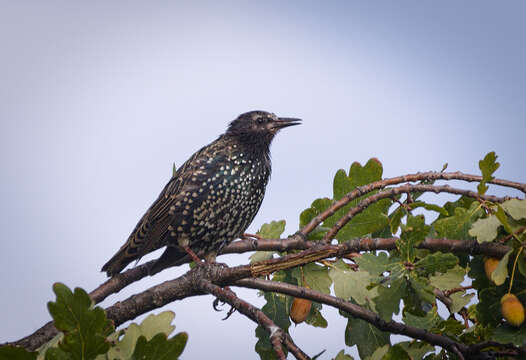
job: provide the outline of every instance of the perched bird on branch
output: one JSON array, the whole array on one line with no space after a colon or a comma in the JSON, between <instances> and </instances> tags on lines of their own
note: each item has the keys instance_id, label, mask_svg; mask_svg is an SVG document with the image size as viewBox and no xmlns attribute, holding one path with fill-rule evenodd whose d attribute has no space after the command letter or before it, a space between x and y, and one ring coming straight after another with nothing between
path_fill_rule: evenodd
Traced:
<instances>
[{"instance_id":1,"label":"perched bird on branch","mask_svg":"<svg viewBox=\"0 0 526 360\"><path fill-rule=\"evenodd\" d=\"M149 271L153 274L189 255L195 261L200 262L198 255L212 261L221 248L235 239L241 237L259 210L271 172L270 145L277 132L283 128L299 124L301 120L293 118L279 118L274 114L262 111L252 111L239 115L229 126L226 132L191 156L174 174L157 199L140 220L126 242L119 250L101 269L111 276L118 274L130 263L153 251L165 246L165 251Z\"/></svg>"}]
</instances>

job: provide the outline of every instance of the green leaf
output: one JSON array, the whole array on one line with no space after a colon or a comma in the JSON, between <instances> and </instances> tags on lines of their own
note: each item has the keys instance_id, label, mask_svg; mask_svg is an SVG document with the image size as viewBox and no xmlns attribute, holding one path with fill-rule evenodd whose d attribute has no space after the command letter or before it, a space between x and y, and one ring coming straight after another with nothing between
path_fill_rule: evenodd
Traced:
<instances>
[{"instance_id":1,"label":"green leaf","mask_svg":"<svg viewBox=\"0 0 526 360\"><path fill-rule=\"evenodd\" d=\"M424 302L428 304L433 304L435 301L435 296L433 291L433 287L431 286L427 280L420 277L418 277L413 274L412 273L410 277L409 275L409 280L411 287L419 299Z\"/></svg>"},{"instance_id":2,"label":"green leaf","mask_svg":"<svg viewBox=\"0 0 526 360\"><path fill-rule=\"evenodd\" d=\"M471 293L472 294L468 294L464 291L465 292L457 292L450 295L451 300L453 301L449 309L451 313L455 313L459 311L465 306L469 303L475 294Z\"/></svg>"},{"instance_id":3,"label":"green leaf","mask_svg":"<svg viewBox=\"0 0 526 360\"><path fill-rule=\"evenodd\" d=\"M341 242L376 232L382 230L389 225L389 220L387 212L392 202L389 198L374 203L363 211L352 218L338 233L337 239ZM381 163L376 159L370 159L363 168L359 163L353 163L349 171L349 176L347 176L344 170L340 170L336 173L333 184L334 200L338 200L358 186L364 185L381 179L382 169ZM343 216L348 212L351 207L355 206L363 199L376 193L377 191L366 194L356 199L337 211L334 215L328 218L324 223L324 227L331 227Z\"/></svg>"},{"instance_id":4,"label":"green leaf","mask_svg":"<svg viewBox=\"0 0 526 360\"><path fill-rule=\"evenodd\" d=\"M63 339L64 334L60 331L58 334L54 336L51 340L41 346L37 349L38 353L37 360L44 360L45 358L46 353L48 349L54 347L54 348L58 347L59 342Z\"/></svg>"},{"instance_id":5,"label":"green leaf","mask_svg":"<svg viewBox=\"0 0 526 360\"><path fill-rule=\"evenodd\" d=\"M469 209L470 207L474 202L477 203L473 198L465 196L461 196L460 198L453 202L446 202L443 207L443 208L447 210L448 214L449 215L445 216L441 214L439 217L439 219L450 216L455 214L455 209L461 207L459 208Z\"/></svg>"},{"instance_id":6,"label":"green leaf","mask_svg":"<svg viewBox=\"0 0 526 360\"><path fill-rule=\"evenodd\" d=\"M454 288L459 287L461 282L463 281L466 274L466 270L458 265L442 273L438 273L429 277L430 284L436 288L443 290L451 289Z\"/></svg>"},{"instance_id":7,"label":"green leaf","mask_svg":"<svg viewBox=\"0 0 526 360\"><path fill-rule=\"evenodd\" d=\"M384 346L377 348L370 357L369 357L365 360L382 360L384 356L389 350L390 346L388 345L384 345Z\"/></svg>"},{"instance_id":8,"label":"green leaf","mask_svg":"<svg viewBox=\"0 0 526 360\"><path fill-rule=\"evenodd\" d=\"M387 215L387 212L392 203L390 199L383 199L372 204L363 211L352 218L340 231L337 236L338 240L341 242L347 241L355 238L371 234L384 228L389 225L389 219Z\"/></svg>"},{"instance_id":9,"label":"green leaf","mask_svg":"<svg viewBox=\"0 0 526 360\"><path fill-rule=\"evenodd\" d=\"M372 300L376 303L375 307L382 319L386 321L390 321L393 313L398 314L399 312L400 302L403 297L406 296L406 278L399 278L397 279L392 279L390 282L390 286L386 287L381 285L377 287L378 291L378 296Z\"/></svg>"},{"instance_id":10,"label":"green leaf","mask_svg":"<svg viewBox=\"0 0 526 360\"><path fill-rule=\"evenodd\" d=\"M521 255L517 263L519 265L517 266L520 273L522 274L525 279L526 277L526 257Z\"/></svg>"},{"instance_id":11,"label":"green leaf","mask_svg":"<svg viewBox=\"0 0 526 360\"><path fill-rule=\"evenodd\" d=\"M371 299L379 293L376 287L370 290L366 287L376 278L367 272L363 271L354 271L345 263L339 259L329 271L329 275L334 283L334 291L336 296L345 300L352 299L361 305L366 304L368 299Z\"/></svg>"},{"instance_id":12,"label":"green leaf","mask_svg":"<svg viewBox=\"0 0 526 360\"><path fill-rule=\"evenodd\" d=\"M503 226L507 233L512 234L513 232L510 225L508 221L508 218L505 212L502 207L498 204L497 205L497 210L495 214L495 215Z\"/></svg>"},{"instance_id":13,"label":"green leaf","mask_svg":"<svg viewBox=\"0 0 526 360\"><path fill-rule=\"evenodd\" d=\"M387 353L383 358L383 360L411 360L411 359L408 353L406 352L404 348L397 344L393 346L392 346Z\"/></svg>"},{"instance_id":14,"label":"green leaf","mask_svg":"<svg viewBox=\"0 0 526 360\"><path fill-rule=\"evenodd\" d=\"M385 252L378 252L376 255L372 253L365 253L360 256L355 258L355 262L359 265L360 270L366 271L373 275L380 275L385 272L388 271L392 263L390 259Z\"/></svg>"},{"instance_id":15,"label":"green leaf","mask_svg":"<svg viewBox=\"0 0 526 360\"><path fill-rule=\"evenodd\" d=\"M284 232L286 223L284 219L279 221L273 221L269 223L263 224L260 229L259 231L258 229L257 235L261 236L262 238L273 239L279 238L283 232Z\"/></svg>"},{"instance_id":16,"label":"green leaf","mask_svg":"<svg viewBox=\"0 0 526 360\"><path fill-rule=\"evenodd\" d=\"M502 317L500 306L500 300L503 294L506 293L506 289L498 287L492 287L490 288L486 288L479 291L478 294L479 301L476 305L476 317L479 322L484 325L491 325L496 326L500 321Z\"/></svg>"},{"instance_id":17,"label":"green leaf","mask_svg":"<svg viewBox=\"0 0 526 360\"><path fill-rule=\"evenodd\" d=\"M115 346L111 347L108 353L108 359L128 359L132 357L138 339L142 336L149 342L156 334L163 333L168 337L176 328L171 324L176 315L171 311L165 311L157 315L151 314L146 317L139 325L132 323L123 331L124 335L121 340L116 342Z\"/></svg>"},{"instance_id":18,"label":"green leaf","mask_svg":"<svg viewBox=\"0 0 526 360\"><path fill-rule=\"evenodd\" d=\"M426 256L422 259L416 262L415 266L419 273L424 276L433 274L437 272L444 273L458 264L458 258L451 253L433 253Z\"/></svg>"},{"instance_id":19,"label":"green leaf","mask_svg":"<svg viewBox=\"0 0 526 360\"><path fill-rule=\"evenodd\" d=\"M281 234L284 232L286 223L285 220L273 221L269 223L263 224L256 234L264 238L269 239L273 239L280 238ZM274 251L257 251L250 256L250 263L253 263L270 259L273 257Z\"/></svg>"},{"instance_id":20,"label":"green leaf","mask_svg":"<svg viewBox=\"0 0 526 360\"><path fill-rule=\"evenodd\" d=\"M499 262L499 263L496 268L491 275L491 277L494 282L497 286L502 285L505 281L508 275L508 266L509 256L513 253L514 249L511 249L511 250L507 252Z\"/></svg>"},{"instance_id":21,"label":"green leaf","mask_svg":"<svg viewBox=\"0 0 526 360\"><path fill-rule=\"evenodd\" d=\"M176 162L173 162L172 171L172 177L175 177L177 170L175 163Z\"/></svg>"},{"instance_id":22,"label":"green leaf","mask_svg":"<svg viewBox=\"0 0 526 360\"><path fill-rule=\"evenodd\" d=\"M91 299L84 290L77 288L72 292L66 285L59 283L55 283L53 289L57 297L56 302L48 302L48 308L54 320L54 324L56 328L64 333L64 338L59 344L59 348L64 352L70 354L73 359L93 359L99 354L107 353L109 345L106 341L106 337L113 332L113 325L106 317L104 310L99 307L93 308ZM58 353L58 350L51 353Z\"/></svg>"},{"instance_id":23,"label":"green leaf","mask_svg":"<svg viewBox=\"0 0 526 360\"><path fill-rule=\"evenodd\" d=\"M417 245L422 242L429 233L430 227L425 224L425 219L423 215L413 216L409 214L407 217L407 224L402 226L402 233L400 237L396 242L396 246L400 252L400 256L404 261L413 262L415 258L416 250Z\"/></svg>"},{"instance_id":24,"label":"green leaf","mask_svg":"<svg viewBox=\"0 0 526 360\"><path fill-rule=\"evenodd\" d=\"M300 216L300 227L304 227L306 225L316 216L320 214L326 210L331 206L333 201L328 198L320 198L313 201L310 208L303 211Z\"/></svg>"},{"instance_id":25,"label":"green leaf","mask_svg":"<svg viewBox=\"0 0 526 360\"><path fill-rule=\"evenodd\" d=\"M507 324L500 324L495 330L492 336L492 340L505 344L512 343L517 346L523 346L526 342L526 327L524 324L518 329L511 326Z\"/></svg>"},{"instance_id":26,"label":"green leaf","mask_svg":"<svg viewBox=\"0 0 526 360\"><path fill-rule=\"evenodd\" d=\"M424 355L430 352L434 352L434 347L425 342L417 341L407 341L396 344L401 347L409 354L410 358L415 360L419 359L423 359Z\"/></svg>"},{"instance_id":27,"label":"green leaf","mask_svg":"<svg viewBox=\"0 0 526 360\"><path fill-rule=\"evenodd\" d=\"M343 169L337 171L334 177L333 184L333 196L334 200L338 200L342 198L346 194L353 190L353 186L351 180Z\"/></svg>"},{"instance_id":28,"label":"green leaf","mask_svg":"<svg viewBox=\"0 0 526 360\"><path fill-rule=\"evenodd\" d=\"M321 266L314 263L308 263L302 267L303 269L303 275L305 279L305 283L313 290L321 292L326 294L330 294L330 288L332 284L332 280L329 275L329 270L325 266ZM298 283L302 286L305 286L302 281L301 268L294 268L292 271L292 276L296 278Z\"/></svg>"},{"instance_id":29,"label":"green leaf","mask_svg":"<svg viewBox=\"0 0 526 360\"><path fill-rule=\"evenodd\" d=\"M303 211L300 215L300 228L302 228L308 224L315 217L322 213L332 205L332 200L328 198L321 198L313 201L310 208ZM318 226L315 230L308 235L308 240L321 240L329 228L321 226Z\"/></svg>"},{"instance_id":30,"label":"green leaf","mask_svg":"<svg viewBox=\"0 0 526 360\"><path fill-rule=\"evenodd\" d=\"M426 312L424 316L420 316L414 315L408 311L404 312L403 316L403 320L406 325L424 329L428 330L436 326L442 320L438 314L434 306L430 312Z\"/></svg>"},{"instance_id":31,"label":"green leaf","mask_svg":"<svg viewBox=\"0 0 526 360\"><path fill-rule=\"evenodd\" d=\"M477 241L480 243L493 241L497 237L497 233L498 229L502 224L496 216L492 215L486 218L479 219L474 223L469 231L469 235L477 238Z\"/></svg>"},{"instance_id":32,"label":"green leaf","mask_svg":"<svg viewBox=\"0 0 526 360\"><path fill-rule=\"evenodd\" d=\"M254 263L267 260L272 259L275 252L273 251L257 251L249 257L251 265L253 263Z\"/></svg>"},{"instance_id":33,"label":"green leaf","mask_svg":"<svg viewBox=\"0 0 526 360\"><path fill-rule=\"evenodd\" d=\"M292 303L292 297L281 294L269 292L264 292L264 297L267 302L262 308L262 311L280 328L287 332L290 325L289 310ZM259 354L261 359L276 359L275 354L267 332L260 324L256 329L256 336L258 340L255 346L255 350ZM277 272L273 279L275 280L282 279L279 277L291 276L286 273L279 274Z\"/></svg>"},{"instance_id":34,"label":"green leaf","mask_svg":"<svg viewBox=\"0 0 526 360\"><path fill-rule=\"evenodd\" d=\"M499 167L500 163L496 162L497 157L495 152L489 152L484 158L484 159L479 161L479 167L482 173L482 180L477 188L480 195L485 194L486 190L487 192L488 187L486 183L494 179L493 174Z\"/></svg>"},{"instance_id":35,"label":"green leaf","mask_svg":"<svg viewBox=\"0 0 526 360\"><path fill-rule=\"evenodd\" d=\"M21 347L17 347L8 345L9 346L0 346L0 360L35 360L37 357L37 352L30 352L25 349Z\"/></svg>"},{"instance_id":36,"label":"green leaf","mask_svg":"<svg viewBox=\"0 0 526 360\"><path fill-rule=\"evenodd\" d=\"M349 355L345 354L344 350L341 350L334 359L335 360L353 360L353 357Z\"/></svg>"},{"instance_id":37,"label":"green leaf","mask_svg":"<svg viewBox=\"0 0 526 360\"><path fill-rule=\"evenodd\" d=\"M308 324L315 327L325 328L329 325L327 321L323 316L320 311L322 307L322 305L318 303L314 302L312 304L311 311L305 321Z\"/></svg>"},{"instance_id":38,"label":"green leaf","mask_svg":"<svg viewBox=\"0 0 526 360\"><path fill-rule=\"evenodd\" d=\"M46 351L45 356L45 360L71 360L72 358L71 354L68 353L59 348L50 348Z\"/></svg>"},{"instance_id":39,"label":"green leaf","mask_svg":"<svg viewBox=\"0 0 526 360\"><path fill-rule=\"evenodd\" d=\"M397 233L401 223L401 219L407 214L407 210L402 206L400 206L392 212L388 217L389 218L390 230L392 234L393 234Z\"/></svg>"},{"instance_id":40,"label":"green leaf","mask_svg":"<svg viewBox=\"0 0 526 360\"><path fill-rule=\"evenodd\" d=\"M511 199L501 204L502 208L515 220L526 219L526 199Z\"/></svg>"},{"instance_id":41,"label":"green leaf","mask_svg":"<svg viewBox=\"0 0 526 360\"><path fill-rule=\"evenodd\" d=\"M461 334L465 329L464 324L451 317L441 322L436 326L431 329L430 331L449 336L457 336Z\"/></svg>"},{"instance_id":42,"label":"green leaf","mask_svg":"<svg viewBox=\"0 0 526 360\"><path fill-rule=\"evenodd\" d=\"M432 224L434 228L437 232L438 236L450 239L462 240L469 239L469 231L474 221L481 217L484 213L477 202L472 202L468 209L458 206L454 208L454 213L452 216L439 218Z\"/></svg>"},{"instance_id":43,"label":"green leaf","mask_svg":"<svg viewBox=\"0 0 526 360\"><path fill-rule=\"evenodd\" d=\"M361 359L363 359L373 354L376 349L390 343L390 333L381 331L369 323L363 320L355 318L345 313L341 313L348 318L348 320L345 331L345 342L347 346L357 345L358 351Z\"/></svg>"},{"instance_id":44,"label":"green leaf","mask_svg":"<svg viewBox=\"0 0 526 360\"><path fill-rule=\"evenodd\" d=\"M163 333L159 333L150 340L148 341L145 336L140 336L137 341L134 352L131 358L133 360L175 360L179 358L185 347L188 337L186 333L182 332L170 339Z\"/></svg>"}]
</instances>

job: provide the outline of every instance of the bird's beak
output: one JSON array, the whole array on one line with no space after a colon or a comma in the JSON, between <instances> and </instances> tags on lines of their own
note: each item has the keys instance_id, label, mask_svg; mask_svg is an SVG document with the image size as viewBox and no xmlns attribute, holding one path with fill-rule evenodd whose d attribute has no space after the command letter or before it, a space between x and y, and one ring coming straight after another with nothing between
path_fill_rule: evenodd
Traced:
<instances>
[{"instance_id":1,"label":"bird's beak","mask_svg":"<svg viewBox=\"0 0 526 360\"><path fill-rule=\"evenodd\" d=\"M286 127L293 126L301 124L302 119L294 118L284 118L282 117L272 122L272 128L275 129L281 129Z\"/></svg>"}]
</instances>

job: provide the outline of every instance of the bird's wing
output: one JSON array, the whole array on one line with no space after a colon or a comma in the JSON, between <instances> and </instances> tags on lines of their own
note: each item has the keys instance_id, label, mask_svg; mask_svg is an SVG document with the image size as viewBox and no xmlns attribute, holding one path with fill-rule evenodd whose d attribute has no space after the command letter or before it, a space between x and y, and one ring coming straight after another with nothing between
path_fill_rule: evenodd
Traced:
<instances>
[{"instance_id":1,"label":"bird's wing","mask_svg":"<svg viewBox=\"0 0 526 360\"><path fill-rule=\"evenodd\" d=\"M204 148L197 152L181 166L167 184L157 199L151 206L132 234L136 234L132 242L140 247L137 254L139 258L146 254L167 244L161 243L161 239L166 238L167 233L169 232L168 227L180 210L176 203L185 197L182 192L193 191L197 186L190 181L194 175L194 171L199 167L201 161L206 156Z\"/></svg>"}]
</instances>

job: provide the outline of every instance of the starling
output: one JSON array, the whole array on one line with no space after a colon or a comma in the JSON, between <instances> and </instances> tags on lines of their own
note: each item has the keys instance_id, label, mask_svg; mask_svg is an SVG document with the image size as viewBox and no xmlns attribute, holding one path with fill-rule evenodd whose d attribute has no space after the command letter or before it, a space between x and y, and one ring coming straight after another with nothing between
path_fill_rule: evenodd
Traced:
<instances>
[{"instance_id":1,"label":"starling","mask_svg":"<svg viewBox=\"0 0 526 360\"><path fill-rule=\"evenodd\" d=\"M252 221L260 207L271 172L270 145L273 138L280 129L301 123L299 119L291 118L279 118L274 114L262 111L252 111L240 115L230 123L228 129L213 142L197 151L176 171L157 199L150 207L140 220L126 242L119 250L101 269L111 276L118 274L130 263L153 251L166 246L165 251L149 270L151 275L165 268L167 264L174 264L189 254L195 261L199 261L198 254L212 260L220 249L235 239L241 237Z\"/></svg>"}]
</instances>

